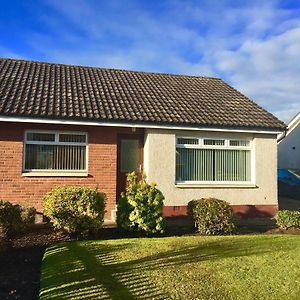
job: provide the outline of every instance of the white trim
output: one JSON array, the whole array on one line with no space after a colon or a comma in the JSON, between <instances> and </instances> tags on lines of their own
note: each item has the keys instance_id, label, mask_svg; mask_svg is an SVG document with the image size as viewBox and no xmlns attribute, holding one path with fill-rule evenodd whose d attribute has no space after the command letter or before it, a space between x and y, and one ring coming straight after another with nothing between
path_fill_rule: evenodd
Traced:
<instances>
[{"instance_id":1,"label":"white trim","mask_svg":"<svg viewBox=\"0 0 300 300\"><path fill-rule=\"evenodd\" d=\"M300 112L299 112L291 119L292 120L288 123L287 128L285 131L278 135L277 140L278 144L279 143L295 129L300 123Z\"/></svg>"},{"instance_id":2,"label":"white trim","mask_svg":"<svg viewBox=\"0 0 300 300\"><path fill-rule=\"evenodd\" d=\"M24 172L22 173L22 177L88 177L88 172L84 171L70 171L52 170L39 170L41 171L33 170L35 171Z\"/></svg>"},{"instance_id":3,"label":"white trim","mask_svg":"<svg viewBox=\"0 0 300 300\"><path fill-rule=\"evenodd\" d=\"M81 176L87 176L88 168L88 133L80 131L72 131L50 130L44 130L28 129L24 131L23 144L23 155L22 176ZM76 145L77 146L85 146L86 151L85 164L86 168L83 170L67 170L45 169L25 169L26 151L26 144L47 145L55 145L72 146ZM27 132L38 133L47 133L55 135L54 141L27 141ZM79 142L81 143L71 142L59 142L59 134L78 134L85 135L86 139L85 143Z\"/></svg>"},{"instance_id":4,"label":"white trim","mask_svg":"<svg viewBox=\"0 0 300 300\"><path fill-rule=\"evenodd\" d=\"M252 139L250 142L250 159L251 167L250 165L251 179L251 184L256 185L256 150L255 139Z\"/></svg>"},{"instance_id":5,"label":"white trim","mask_svg":"<svg viewBox=\"0 0 300 300\"><path fill-rule=\"evenodd\" d=\"M180 148L207 149L212 149L243 150L252 150L252 145L253 139L251 138L241 138L233 137L235 138L227 137L212 137L194 136L176 135L176 148ZM187 139L196 139L198 140L198 144L178 144L177 142L178 138ZM224 141L224 145L204 145L204 140L222 140ZM230 141L249 141L249 145L247 146L232 146L230 145Z\"/></svg>"},{"instance_id":6,"label":"white trim","mask_svg":"<svg viewBox=\"0 0 300 300\"><path fill-rule=\"evenodd\" d=\"M164 129L177 130L205 131L224 132L252 133L265 134L272 134L277 135L285 131L284 130L280 131L264 130L238 129L230 128L226 129L222 128L200 127L179 126L146 124L126 123L103 122L91 121L92 122L86 121L60 120L53 120L34 118L9 117L0 116L0 121L9 122L37 123L44 124L53 124L72 125L95 126L117 127L134 128Z\"/></svg>"},{"instance_id":7,"label":"white trim","mask_svg":"<svg viewBox=\"0 0 300 300\"><path fill-rule=\"evenodd\" d=\"M290 130L293 128L291 127L296 127L300 122L300 112L298 112L292 119L288 124L287 129Z\"/></svg>"},{"instance_id":8,"label":"white trim","mask_svg":"<svg viewBox=\"0 0 300 300\"><path fill-rule=\"evenodd\" d=\"M176 185L180 185L182 184L189 185L187 184L198 185L234 185L253 185L252 181L176 181Z\"/></svg>"},{"instance_id":9,"label":"white trim","mask_svg":"<svg viewBox=\"0 0 300 300\"><path fill-rule=\"evenodd\" d=\"M175 187L180 188L258 188L258 186L254 184L246 182L235 182L229 181L231 182L176 182Z\"/></svg>"}]
</instances>

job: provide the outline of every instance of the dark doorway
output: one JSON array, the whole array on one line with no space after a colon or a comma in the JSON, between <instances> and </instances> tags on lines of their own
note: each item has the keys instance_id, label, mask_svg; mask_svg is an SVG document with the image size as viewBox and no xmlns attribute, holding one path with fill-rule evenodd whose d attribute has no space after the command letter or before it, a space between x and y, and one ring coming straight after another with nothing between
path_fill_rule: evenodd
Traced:
<instances>
[{"instance_id":1,"label":"dark doorway","mask_svg":"<svg viewBox=\"0 0 300 300\"><path fill-rule=\"evenodd\" d=\"M143 154L144 136L139 134L127 134L125 135L120 135L118 139L118 155L117 164L118 162L117 171L117 202L119 198L121 193L121 192L125 191L126 185L126 178L128 173L135 171L140 178L143 171Z\"/></svg>"}]
</instances>

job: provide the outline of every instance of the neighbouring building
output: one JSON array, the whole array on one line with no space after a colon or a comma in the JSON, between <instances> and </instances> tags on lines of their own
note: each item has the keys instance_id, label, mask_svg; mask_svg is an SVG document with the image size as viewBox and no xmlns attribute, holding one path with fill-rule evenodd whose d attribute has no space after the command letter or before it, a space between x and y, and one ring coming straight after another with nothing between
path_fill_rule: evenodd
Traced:
<instances>
[{"instance_id":1,"label":"neighbouring building","mask_svg":"<svg viewBox=\"0 0 300 300\"><path fill-rule=\"evenodd\" d=\"M278 167L281 169L296 169L300 170L300 111L288 124L287 131L279 136L278 143Z\"/></svg>"}]
</instances>

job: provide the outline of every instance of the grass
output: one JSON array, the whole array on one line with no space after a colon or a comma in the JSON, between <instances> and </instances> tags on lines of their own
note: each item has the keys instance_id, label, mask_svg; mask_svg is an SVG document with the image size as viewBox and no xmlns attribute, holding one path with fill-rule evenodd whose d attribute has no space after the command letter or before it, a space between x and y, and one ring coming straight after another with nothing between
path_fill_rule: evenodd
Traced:
<instances>
[{"instance_id":1,"label":"grass","mask_svg":"<svg viewBox=\"0 0 300 300\"><path fill-rule=\"evenodd\" d=\"M66 242L52 246L47 249L42 263L40 299L256 299L300 299L300 236L284 235L249 235L241 236L203 237L198 236L184 237L149 238Z\"/></svg>"}]
</instances>

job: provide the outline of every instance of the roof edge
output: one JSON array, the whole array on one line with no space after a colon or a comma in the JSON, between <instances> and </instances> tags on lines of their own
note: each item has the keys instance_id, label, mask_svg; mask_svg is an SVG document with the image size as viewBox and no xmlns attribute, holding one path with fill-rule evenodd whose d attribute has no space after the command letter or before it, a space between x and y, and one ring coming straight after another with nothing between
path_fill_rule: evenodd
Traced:
<instances>
[{"instance_id":1,"label":"roof edge","mask_svg":"<svg viewBox=\"0 0 300 300\"><path fill-rule=\"evenodd\" d=\"M22 117L18 117L0 116L0 121L6 122L27 123L54 124L68 125L91 126L123 127L128 128L141 128L158 129L181 130L189 130L223 132L231 132L229 131L244 133L254 133L269 134L273 134L277 135L282 133L286 130L282 128L260 128L256 127L250 128L243 127L217 126L202 125L198 126L194 125L168 124L161 124L150 122L133 122L99 121L90 121L63 119L34 118Z\"/></svg>"},{"instance_id":2,"label":"roof edge","mask_svg":"<svg viewBox=\"0 0 300 300\"><path fill-rule=\"evenodd\" d=\"M291 131L300 123L300 110L291 120L288 124L287 128L290 132Z\"/></svg>"}]
</instances>

